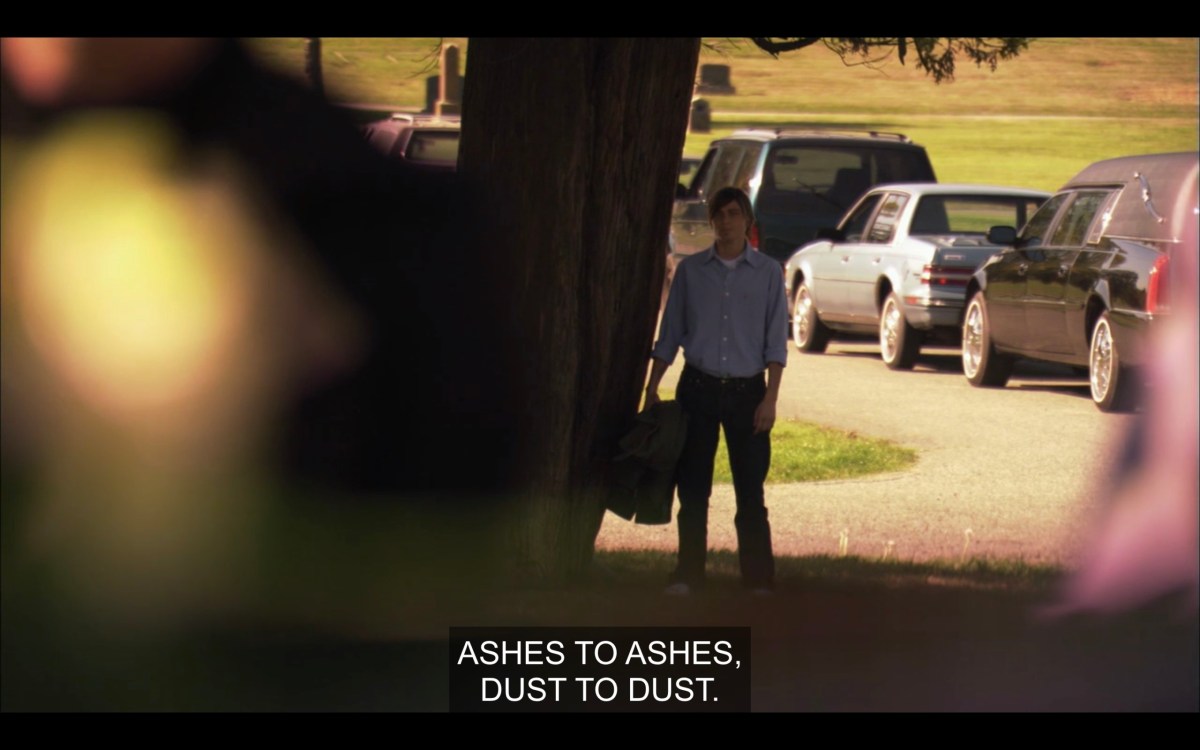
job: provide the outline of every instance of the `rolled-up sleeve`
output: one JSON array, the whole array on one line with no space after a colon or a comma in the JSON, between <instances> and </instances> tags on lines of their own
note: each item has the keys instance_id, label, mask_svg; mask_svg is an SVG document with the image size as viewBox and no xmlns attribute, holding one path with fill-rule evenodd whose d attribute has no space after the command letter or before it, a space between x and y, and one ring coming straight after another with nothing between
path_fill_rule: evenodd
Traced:
<instances>
[{"instance_id":1,"label":"rolled-up sleeve","mask_svg":"<svg viewBox=\"0 0 1200 750\"><path fill-rule=\"evenodd\" d=\"M771 277L768 283L768 299L765 334L764 359L767 364L774 362L787 366L787 322L786 301L783 286L783 278L775 262L771 262Z\"/></svg>"},{"instance_id":2,"label":"rolled-up sleeve","mask_svg":"<svg viewBox=\"0 0 1200 750\"><path fill-rule=\"evenodd\" d=\"M673 363L679 349L683 342L686 331L686 317L687 275L681 263L675 273L661 321L658 339L652 351L652 357L664 361L669 365Z\"/></svg>"}]
</instances>

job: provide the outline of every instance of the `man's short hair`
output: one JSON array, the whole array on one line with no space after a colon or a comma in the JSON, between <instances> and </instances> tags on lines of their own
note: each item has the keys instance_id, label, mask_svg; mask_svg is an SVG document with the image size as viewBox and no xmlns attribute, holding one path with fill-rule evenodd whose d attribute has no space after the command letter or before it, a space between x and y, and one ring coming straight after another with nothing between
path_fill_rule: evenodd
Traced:
<instances>
[{"instance_id":1,"label":"man's short hair","mask_svg":"<svg viewBox=\"0 0 1200 750\"><path fill-rule=\"evenodd\" d=\"M707 209L710 224L718 212L731 202L737 202L748 221L748 226L754 224L754 215L748 195L738 187L730 186L718 190L709 200Z\"/></svg>"}]
</instances>

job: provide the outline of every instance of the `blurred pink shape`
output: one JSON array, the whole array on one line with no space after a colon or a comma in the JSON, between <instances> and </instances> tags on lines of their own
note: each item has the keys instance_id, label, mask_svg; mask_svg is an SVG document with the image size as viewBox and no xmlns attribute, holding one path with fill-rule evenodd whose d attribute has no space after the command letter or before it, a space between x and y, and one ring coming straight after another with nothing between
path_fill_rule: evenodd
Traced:
<instances>
[{"instance_id":1,"label":"blurred pink shape","mask_svg":"<svg viewBox=\"0 0 1200 750\"><path fill-rule=\"evenodd\" d=\"M1106 506L1080 569L1068 582L1063 603L1054 610L1059 613L1083 610L1114 612L1133 608L1172 593L1186 590L1191 613L1200 608L1200 498L1200 282L1197 175L1194 169L1190 179L1190 189L1178 197L1171 216L1182 242L1172 251L1170 263L1171 305L1169 314L1158 320L1150 338L1147 379L1150 386L1145 402L1138 463L1108 477L1101 491Z\"/></svg>"}]
</instances>

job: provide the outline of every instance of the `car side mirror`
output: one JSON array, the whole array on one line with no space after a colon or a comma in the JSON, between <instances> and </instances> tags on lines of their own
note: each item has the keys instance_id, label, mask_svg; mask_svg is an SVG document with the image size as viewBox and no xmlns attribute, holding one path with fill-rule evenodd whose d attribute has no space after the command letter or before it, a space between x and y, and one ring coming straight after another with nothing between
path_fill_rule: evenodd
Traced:
<instances>
[{"instance_id":1,"label":"car side mirror","mask_svg":"<svg viewBox=\"0 0 1200 750\"><path fill-rule=\"evenodd\" d=\"M987 236L987 240L989 244L1000 246L1010 246L1015 245L1017 236L1016 229L1008 226L993 226L988 231Z\"/></svg>"},{"instance_id":2,"label":"car side mirror","mask_svg":"<svg viewBox=\"0 0 1200 750\"><path fill-rule=\"evenodd\" d=\"M845 241L844 233L839 229L831 227L824 227L817 230L815 237L819 240L828 240L834 242L841 242Z\"/></svg>"}]
</instances>

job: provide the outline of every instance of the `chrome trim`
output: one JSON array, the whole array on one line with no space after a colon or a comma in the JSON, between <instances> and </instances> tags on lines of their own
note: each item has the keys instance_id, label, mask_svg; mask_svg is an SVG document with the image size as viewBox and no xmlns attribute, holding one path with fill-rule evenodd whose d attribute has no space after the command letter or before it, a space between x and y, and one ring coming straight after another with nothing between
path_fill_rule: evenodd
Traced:
<instances>
[{"instance_id":1,"label":"chrome trim","mask_svg":"<svg viewBox=\"0 0 1200 750\"><path fill-rule=\"evenodd\" d=\"M1160 239L1150 238L1143 236L1117 235L1107 235L1107 239L1123 240L1141 243L1153 242L1157 243L1180 244L1181 240L1177 238L1167 239Z\"/></svg>"},{"instance_id":2,"label":"chrome trim","mask_svg":"<svg viewBox=\"0 0 1200 750\"><path fill-rule=\"evenodd\" d=\"M1159 223L1163 223L1165 220L1156 210L1153 205L1152 200L1151 189L1148 180L1142 172L1139 171L1134 173L1134 178L1139 180L1141 186L1143 205L1153 218Z\"/></svg>"},{"instance_id":3,"label":"chrome trim","mask_svg":"<svg viewBox=\"0 0 1200 750\"><path fill-rule=\"evenodd\" d=\"M933 298L911 297L904 297L904 303L922 307L941 307L945 308L952 307L959 308L963 306L963 300L950 300Z\"/></svg>"}]
</instances>

